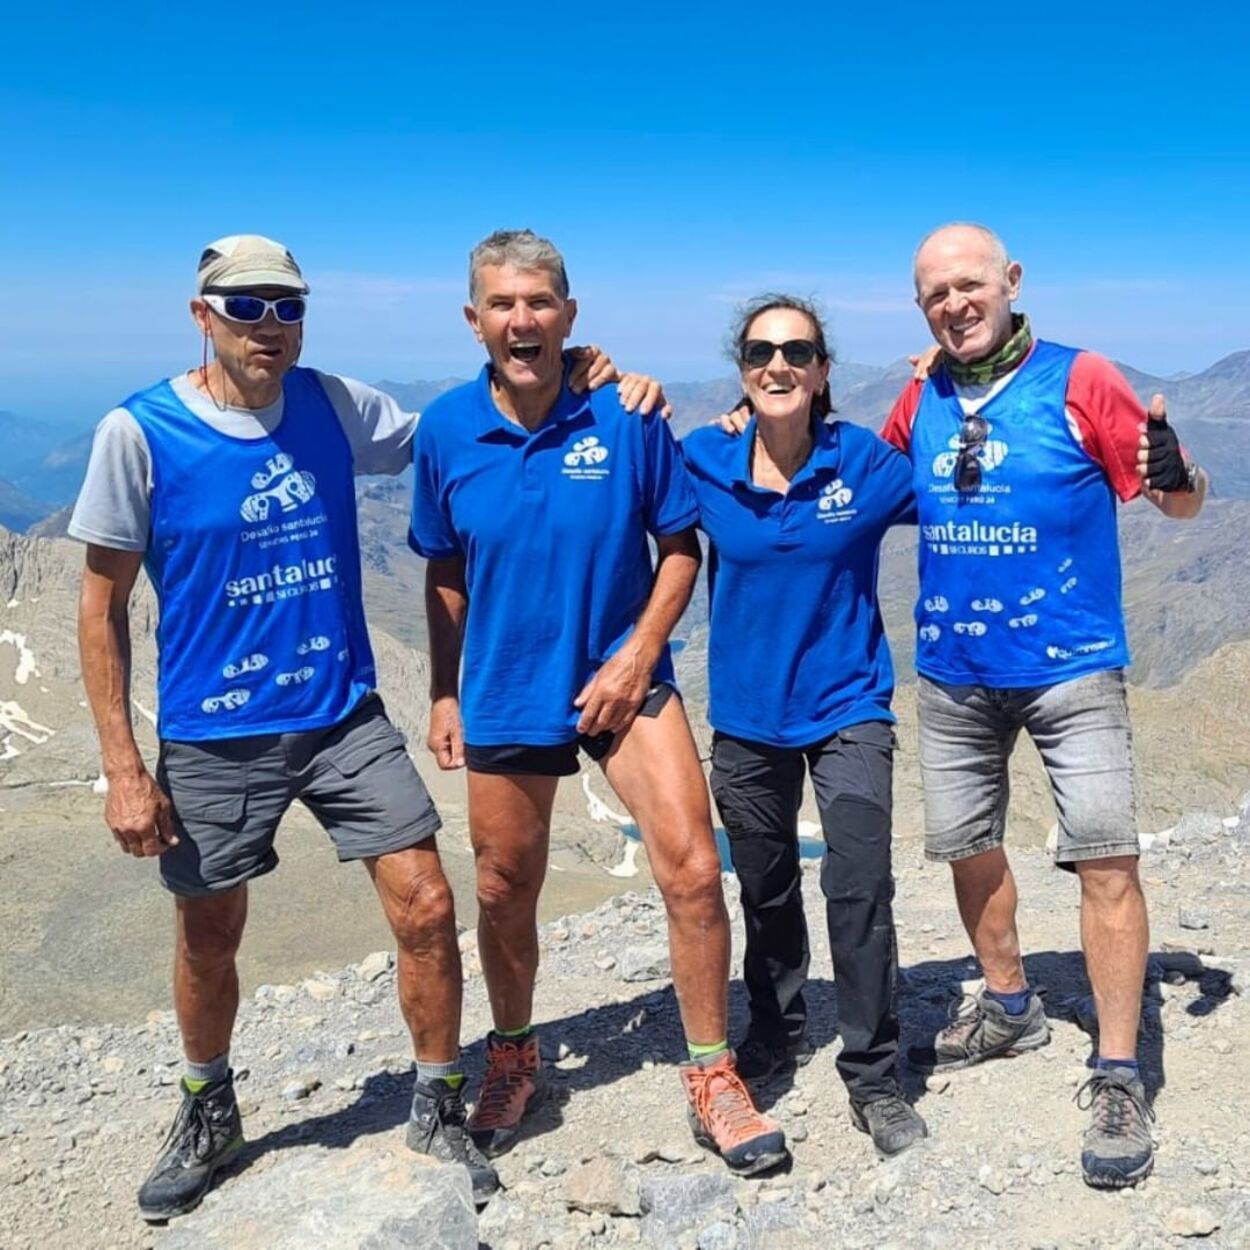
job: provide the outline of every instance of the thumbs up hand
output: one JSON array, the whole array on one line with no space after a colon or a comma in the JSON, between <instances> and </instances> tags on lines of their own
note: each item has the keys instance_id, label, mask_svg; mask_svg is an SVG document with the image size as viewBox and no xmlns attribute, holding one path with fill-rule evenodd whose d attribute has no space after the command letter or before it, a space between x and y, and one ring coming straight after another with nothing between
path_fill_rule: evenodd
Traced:
<instances>
[{"instance_id":1,"label":"thumbs up hand","mask_svg":"<svg viewBox=\"0 0 1250 1250\"><path fill-rule=\"evenodd\" d=\"M1168 423L1164 395L1156 393L1151 399L1147 419L1140 436L1137 463L1139 475L1143 478L1146 489L1155 492L1167 493L1190 490L1188 469L1176 433Z\"/></svg>"}]
</instances>

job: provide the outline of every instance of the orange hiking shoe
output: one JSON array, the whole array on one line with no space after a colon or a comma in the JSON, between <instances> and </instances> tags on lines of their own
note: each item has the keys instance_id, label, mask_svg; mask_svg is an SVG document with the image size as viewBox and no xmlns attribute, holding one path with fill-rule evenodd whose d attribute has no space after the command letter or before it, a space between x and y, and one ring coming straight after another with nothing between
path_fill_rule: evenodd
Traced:
<instances>
[{"instance_id":1,"label":"orange hiking shoe","mask_svg":"<svg viewBox=\"0 0 1250 1250\"><path fill-rule=\"evenodd\" d=\"M702 1146L721 1156L731 1170L742 1175L752 1175L776 1168L790 1159L781 1127L757 1110L745 1085L737 1072L733 1052L727 1051L706 1065L690 1064L680 1066L679 1073L689 1102L688 1117L695 1140Z\"/></svg>"},{"instance_id":2,"label":"orange hiking shoe","mask_svg":"<svg viewBox=\"0 0 1250 1250\"><path fill-rule=\"evenodd\" d=\"M491 1031L487 1040L487 1066L475 1108L467 1122L470 1135L480 1151L490 1158L504 1153L516 1140L524 1115L541 1102L544 1091L542 1064L537 1033L516 1041L501 1038Z\"/></svg>"}]
</instances>

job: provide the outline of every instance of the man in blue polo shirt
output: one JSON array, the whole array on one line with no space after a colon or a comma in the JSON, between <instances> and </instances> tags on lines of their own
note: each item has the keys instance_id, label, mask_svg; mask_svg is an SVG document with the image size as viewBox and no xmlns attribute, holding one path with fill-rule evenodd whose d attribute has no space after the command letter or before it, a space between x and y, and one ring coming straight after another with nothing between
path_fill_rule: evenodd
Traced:
<instances>
[{"instance_id":1,"label":"man in blue polo shirt","mask_svg":"<svg viewBox=\"0 0 1250 1250\"><path fill-rule=\"evenodd\" d=\"M496 233L471 254L468 321L490 358L477 381L440 397L425 414L415 441L411 545L426 558L432 680L430 745L441 768L468 767L469 820L478 872L479 946L494 1019L486 1072L469 1130L488 1156L508 1148L543 1091L540 1050L531 1022L537 961L536 905L545 872L550 817L559 777L577 772L579 747L595 758L639 826L669 917L672 966L691 1061L680 1069L696 1139L746 1175L772 1169L787 1158L782 1131L755 1110L726 1041L729 932L703 776L674 681L667 639L688 601L700 560L694 526L698 511L675 444L663 421L628 416L609 387L588 400L570 393L561 350L576 315L562 258L550 242L523 231ZM647 548L649 534L659 550L654 571Z\"/></svg>"}]
</instances>

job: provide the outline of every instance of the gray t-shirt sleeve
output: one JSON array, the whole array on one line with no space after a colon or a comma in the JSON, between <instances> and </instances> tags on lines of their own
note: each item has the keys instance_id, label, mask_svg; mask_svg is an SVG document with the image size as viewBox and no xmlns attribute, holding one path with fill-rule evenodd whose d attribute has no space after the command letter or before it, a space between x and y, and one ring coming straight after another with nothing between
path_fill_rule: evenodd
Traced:
<instances>
[{"instance_id":1,"label":"gray t-shirt sleeve","mask_svg":"<svg viewBox=\"0 0 1250 1250\"><path fill-rule=\"evenodd\" d=\"M69 535L85 542L119 550L142 552L147 549L150 526L150 503L153 486L150 451L143 432L132 414L123 407L109 412L97 426L87 469L68 527Z\"/></svg>"},{"instance_id":2,"label":"gray t-shirt sleeve","mask_svg":"<svg viewBox=\"0 0 1250 1250\"><path fill-rule=\"evenodd\" d=\"M394 399L373 387L352 379L318 371L318 376L352 448L356 475L380 474L399 475L412 463L412 437L420 414L404 412Z\"/></svg>"}]
</instances>

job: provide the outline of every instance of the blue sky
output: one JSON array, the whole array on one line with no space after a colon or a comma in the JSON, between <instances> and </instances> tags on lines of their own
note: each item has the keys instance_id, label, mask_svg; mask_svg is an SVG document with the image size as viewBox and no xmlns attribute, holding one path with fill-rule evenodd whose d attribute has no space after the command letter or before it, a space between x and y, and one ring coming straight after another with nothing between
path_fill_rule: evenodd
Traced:
<instances>
[{"instance_id":1,"label":"blue sky","mask_svg":"<svg viewBox=\"0 0 1250 1250\"><path fill-rule=\"evenodd\" d=\"M684 381L725 372L719 348L736 299L772 287L821 297L842 358L884 364L927 340L910 295L910 255L921 234L944 219L973 218L997 228L1027 271L1022 305L1039 331L1160 373L1197 369L1250 344L1250 112L1243 80L1250 18L1237 6L1138 4L783 6L727 2L707 5L135 4L26 6L7 17L0 114L0 408L79 419L160 375L190 365L199 345L184 310L198 253L208 239L237 231L265 232L290 244L314 287L305 362L370 379L465 375L480 359L461 317L467 249L494 227L528 225L563 248L581 307L580 337L606 343L620 362Z\"/></svg>"}]
</instances>

